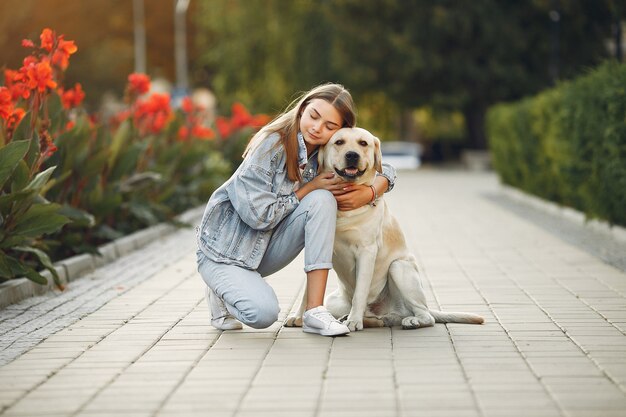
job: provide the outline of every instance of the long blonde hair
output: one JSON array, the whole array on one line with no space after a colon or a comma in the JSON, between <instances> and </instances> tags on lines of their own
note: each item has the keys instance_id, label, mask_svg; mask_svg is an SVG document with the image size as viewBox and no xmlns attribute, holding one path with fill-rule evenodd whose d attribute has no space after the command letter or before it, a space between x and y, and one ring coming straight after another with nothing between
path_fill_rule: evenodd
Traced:
<instances>
[{"instance_id":1,"label":"long blonde hair","mask_svg":"<svg viewBox=\"0 0 626 417\"><path fill-rule=\"evenodd\" d=\"M301 181L302 179L298 164L298 144L297 135L299 130L300 118L305 107L314 99L322 99L333 105L342 117L342 127L354 127L356 123L356 116L355 105L349 92L341 84L327 83L318 86L298 97L280 114L253 136L244 153L244 158L262 140L273 133L279 133L281 137L280 143L284 147L286 154L288 178L293 181Z\"/></svg>"}]
</instances>

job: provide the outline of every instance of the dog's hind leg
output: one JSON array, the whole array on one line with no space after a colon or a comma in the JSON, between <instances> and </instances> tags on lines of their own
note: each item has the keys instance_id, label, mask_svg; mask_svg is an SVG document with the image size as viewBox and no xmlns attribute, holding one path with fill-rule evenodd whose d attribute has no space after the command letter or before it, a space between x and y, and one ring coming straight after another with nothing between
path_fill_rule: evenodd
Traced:
<instances>
[{"instance_id":1,"label":"dog's hind leg","mask_svg":"<svg viewBox=\"0 0 626 417\"><path fill-rule=\"evenodd\" d=\"M347 318L352 306L351 301L347 297L345 293L346 292L339 288L327 295L325 302L326 307L333 316L338 319L343 319Z\"/></svg>"},{"instance_id":2,"label":"dog's hind leg","mask_svg":"<svg viewBox=\"0 0 626 417\"><path fill-rule=\"evenodd\" d=\"M389 278L391 282L390 289L392 293L397 292L397 294L391 294L395 297L400 297L404 302L405 307L409 310L410 315L402 319L402 325L403 329L412 329L433 326L436 321L429 311L426 302L426 297L420 279L416 263L413 259L400 259L395 261L390 265L389 272Z\"/></svg>"},{"instance_id":3,"label":"dog's hind leg","mask_svg":"<svg viewBox=\"0 0 626 417\"><path fill-rule=\"evenodd\" d=\"M307 297L307 287L305 284L302 297L299 305L294 315L290 315L285 322L285 327L302 327L302 318L306 307Z\"/></svg>"}]
</instances>

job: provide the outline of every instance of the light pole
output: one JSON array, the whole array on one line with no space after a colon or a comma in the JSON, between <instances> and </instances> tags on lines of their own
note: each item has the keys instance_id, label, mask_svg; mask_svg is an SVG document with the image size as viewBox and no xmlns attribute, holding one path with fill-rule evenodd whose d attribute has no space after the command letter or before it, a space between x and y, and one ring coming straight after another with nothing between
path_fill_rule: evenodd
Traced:
<instances>
[{"instance_id":1,"label":"light pole","mask_svg":"<svg viewBox=\"0 0 626 417\"><path fill-rule=\"evenodd\" d=\"M190 0L175 0L174 36L175 50L176 83L173 98L174 102L180 101L183 96L187 95L189 87L188 76L187 54L186 41L186 14Z\"/></svg>"},{"instance_id":2,"label":"light pole","mask_svg":"<svg viewBox=\"0 0 626 417\"><path fill-rule=\"evenodd\" d=\"M133 0L133 13L134 35L134 45L135 67L135 73L146 73L146 37L145 28L144 5L144 0Z\"/></svg>"}]
</instances>

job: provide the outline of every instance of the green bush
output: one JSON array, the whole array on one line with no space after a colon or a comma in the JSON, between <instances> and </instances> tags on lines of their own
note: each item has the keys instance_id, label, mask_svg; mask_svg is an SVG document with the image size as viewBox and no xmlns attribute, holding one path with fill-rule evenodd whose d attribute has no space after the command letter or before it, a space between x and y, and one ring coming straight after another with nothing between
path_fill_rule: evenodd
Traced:
<instances>
[{"instance_id":1,"label":"green bush","mask_svg":"<svg viewBox=\"0 0 626 417\"><path fill-rule=\"evenodd\" d=\"M487 129L494 166L503 182L559 204L575 208L585 213L588 218L601 218L612 224L626 225L626 65L613 62L607 62L584 76L561 84L536 96L514 103L497 105L490 109L487 116Z\"/></svg>"}]
</instances>

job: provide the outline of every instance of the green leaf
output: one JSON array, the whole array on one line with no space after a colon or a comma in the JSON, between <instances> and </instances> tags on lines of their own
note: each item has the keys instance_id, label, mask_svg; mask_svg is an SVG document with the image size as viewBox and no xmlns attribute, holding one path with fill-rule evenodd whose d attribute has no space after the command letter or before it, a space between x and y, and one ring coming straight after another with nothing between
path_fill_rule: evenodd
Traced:
<instances>
[{"instance_id":1,"label":"green leaf","mask_svg":"<svg viewBox=\"0 0 626 417\"><path fill-rule=\"evenodd\" d=\"M28 268L28 267L21 262L17 259L11 256L5 254L4 261L5 265L9 272L9 278L12 278L24 276Z\"/></svg>"},{"instance_id":2,"label":"green leaf","mask_svg":"<svg viewBox=\"0 0 626 417\"><path fill-rule=\"evenodd\" d=\"M30 136L31 136L29 132L32 113L29 110L24 116L21 121L16 128L13 134L13 139L21 141L24 140L30 143Z\"/></svg>"},{"instance_id":3,"label":"green leaf","mask_svg":"<svg viewBox=\"0 0 626 417\"><path fill-rule=\"evenodd\" d=\"M32 240L32 238L20 235L14 235L12 232L9 236L4 238L0 243L0 248L5 249L12 249L13 247L22 245L30 243Z\"/></svg>"},{"instance_id":4,"label":"green leaf","mask_svg":"<svg viewBox=\"0 0 626 417\"><path fill-rule=\"evenodd\" d=\"M29 167L33 166L36 162L38 158L40 153L39 144L39 134L35 131L29 139L29 148L27 153L25 157L26 162Z\"/></svg>"},{"instance_id":5,"label":"green leaf","mask_svg":"<svg viewBox=\"0 0 626 417\"><path fill-rule=\"evenodd\" d=\"M58 94L54 93L49 95L47 99L48 111L50 118L51 125L50 126L50 131L59 131L64 124L66 123L66 119L62 105L61 98Z\"/></svg>"},{"instance_id":6,"label":"green leaf","mask_svg":"<svg viewBox=\"0 0 626 417\"><path fill-rule=\"evenodd\" d=\"M0 149L0 187L1 189L14 171L20 162L25 156L29 146L29 141L14 141L5 146Z\"/></svg>"},{"instance_id":7,"label":"green leaf","mask_svg":"<svg viewBox=\"0 0 626 417\"><path fill-rule=\"evenodd\" d=\"M12 191L16 191L24 189L28 183L30 178L30 174L29 169L25 161L22 159L18 164L14 172L13 171L12 182L11 187Z\"/></svg>"},{"instance_id":8,"label":"green leaf","mask_svg":"<svg viewBox=\"0 0 626 417\"><path fill-rule=\"evenodd\" d=\"M22 191L12 192L12 193L0 196L0 213L8 214L11 209L11 203L20 203L27 199L35 196L36 192L32 191L28 191L20 190Z\"/></svg>"},{"instance_id":9,"label":"green leaf","mask_svg":"<svg viewBox=\"0 0 626 417\"><path fill-rule=\"evenodd\" d=\"M136 202L130 202L129 205L129 209L133 216L138 219L145 224L150 225L158 223L158 220L154 213L152 209L148 204Z\"/></svg>"},{"instance_id":10,"label":"green leaf","mask_svg":"<svg viewBox=\"0 0 626 417\"><path fill-rule=\"evenodd\" d=\"M24 190L29 190L40 191L42 187L46 184L56 167L54 166L49 168L42 172L38 173L32 181L28 185Z\"/></svg>"},{"instance_id":11,"label":"green leaf","mask_svg":"<svg viewBox=\"0 0 626 417\"><path fill-rule=\"evenodd\" d=\"M125 120L120 126L113 137L110 148L110 152L108 162L108 166L113 167L116 163L118 155L121 149L129 143L131 142L132 136L131 138L132 131L131 124L130 120Z\"/></svg>"},{"instance_id":12,"label":"green leaf","mask_svg":"<svg viewBox=\"0 0 626 417\"><path fill-rule=\"evenodd\" d=\"M10 266L8 262L8 257L4 252L0 251L0 278L5 279L9 279L13 277Z\"/></svg>"},{"instance_id":13,"label":"green leaf","mask_svg":"<svg viewBox=\"0 0 626 417\"><path fill-rule=\"evenodd\" d=\"M56 204L37 204L30 207L17 221L13 233L31 237L37 237L43 234L55 232L70 221L68 218L58 213L60 206Z\"/></svg>"},{"instance_id":14,"label":"green leaf","mask_svg":"<svg viewBox=\"0 0 626 417\"><path fill-rule=\"evenodd\" d=\"M48 191L55 187L56 186L63 183L72 173L71 171L67 171L57 177L50 179L41 189L41 193L42 195L46 195Z\"/></svg>"},{"instance_id":15,"label":"green leaf","mask_svg":"<svg viewBox=\"0 0 626 417\"><path fill-rule=\"evenodd\" d=\"M23 252L31 253L36 255L42 265L53 275L56 286L62 287L62 283L60 282L60 278L49 257L45 252L39 249L33 247L27 246L19 246L12 249ZM38 275L41 277L41 275L37 274Z\"/></svg>"},{"instance_id":16,"label":"green leaf","mask_svg":"<svg viewBox=\"0 0 626 417\"><path fill-rule=\"evenodd\" d=\"M47 279L35 270L29 267L26 267L24 272L23 275L30 280L38 284L43 285L47 285L48 283Z\"/></svg>"},{"instance_id":17,"label":"green leaf","mask_svg":"<svg viewBox=\"0 0 626 417\"><path fill-rule=\"evenodd\" d=\"M110 176L110 180L118 180L127 175L131 174L135 171L140 154L145 151L147 144L145 143L136 143L124 149L124 150L119 156L115 164L112 168L112 171Z\"/></svg>"},{"instance_id":18,"label":"green leaf","mask_svg":"<svg viewBox=\"0 0 626 417\"><path fill-rule=\"evenodd\" d=\"M91 214L83 210L69 206L65 205L61 207L58 213L72 220L73 225L78 226L93 227L95 224L95 217Z\"/></svg>"}]
</instances>

